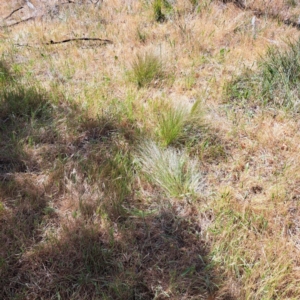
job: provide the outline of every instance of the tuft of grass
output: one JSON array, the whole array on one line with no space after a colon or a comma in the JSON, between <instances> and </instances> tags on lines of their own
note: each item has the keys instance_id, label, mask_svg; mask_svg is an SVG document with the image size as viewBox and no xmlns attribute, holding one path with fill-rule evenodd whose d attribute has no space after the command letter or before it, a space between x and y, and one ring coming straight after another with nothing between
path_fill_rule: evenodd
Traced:
<instances>
[{"instance_id":1,"label":"tuft of grass","mask_svg":"<svg viewBox=\"0 0 300 300\"><path fill-rule=\"evenodd\" d=\"M166 19L165 13L164 15L162 11L163 7L163 1L161 0L154 0L153 4L153 8L154 18L156 22L160 22L161 23L165 21Z\"/></svg>"},{"instance_id":2,"label":"tuft of grass","mask_svg":"<svg viewBox=\"0 0 300 300\"><path fill-rule=\"evenodd\" d=\"M161 60L156 55L147 53L143 56L144 55L137 55L136 59L133 61L132 66L132 81L136 83L139 88L143 87L148 86L156 80L161 80L165 78L165 74Z\"/></svg>"},{"instance_id":3,"label":"tuft of grass","mask_svg":"<svg viewBox=\"0 0 300 300\"><path fill-rule=\"evenodd\" d=\"M138 40L142 43L145 44L147 39L147 35L146 34L142 29L138 28L137 30L137 34L136 32Z\"/></svg>"},{"instance_id":4,"label":"tuft of grass","mask_svg":"<svg viewBox=\"0 0 300 300\"><path fill-rule=\"evenodd\" d=\"M298 112L300 103L300 91L299 87L300 79L299 75L300 69L300 40L293 42L289 41L285 50L282 50L277 47L272 47L267 51L266 56L259 61L257 70L246 70L239 76L226 85L226 94L230 99L243 100L254 100L258 99L263 105L273 105L290 109Z\"/></svg>"},{"instance_id":5,"label":"tuft of grass","mask_svg":"<svg viewBox=\"0 0 300 300\"><path fill-rule=\"evenodd\" d=\"M285 1L286 3L289 7L296 7L298 4L299 3L295 0L287 0Z\"/></svg>"},{"instance_id":6,"label":"tuft of grass","mask_svg":"<svg viewBox=\"0 0 300 300\"><path fill-rule=\"evenodd\" d=\"M199 3L199 0L190 0L190 3L194 6L192 7L196 7Z\"/></svg>"},{"instance_id":7,"label":"tuft of grass","mask_svg":"<svg viewBox=\"0 0 300 300\"><path fill-rule=\"evenodd\" d=\"M167 0L154 0L153 5L153 10L154 20L157 22L162 23L166 21L167 19L167 15L170 15L173 9L173 7L171 3Z\"/></svg>"},{"instance_id":8,"label":"tuft of grass","mask_svg":"<svg viewBox=\"0 0 300 300\"><path fill-rule=\"evenodd\" d=\"M196 161L190 160L186 154L170 148L166 149L159 148L154 142L148 141L140 148L138 155L138 159L141 165L142 170L149 180L156 184L164 190L166 194L172 197L182 197L190 195L196 195L200 190L202 186L202 175L198 169Z\"/></svg>"},{"instance_id":9,"label":"tuft of grass","mask_svg":"<svg viewBox=\"0 0 300 300\"><path fill-rule=\"evenodd\" d=\"M176 107L172 106L168 107L161 112L158 117L158 134L164 146L167 146L176 143L182 143L193 142L200 139L199 138L201 135L203 124L203 113L200 101L196 101L193 106L189 108L179 105Z\"/></svg>"},{"instance_id":10,"label":"tuft of grass","mask_svg":"<svg viewBox=\"0 0 300 300\"><path fill-rule=\"evenodd\" d=\"M159 117L158 130L158 134L161 139L162 140L164 145L167 146L177 141L182 137L183 133L183 131L186 119L186 113L183 109L179 109L171 108L170 109L163 112Z\"/></svg>"},{"instance_id":11,"label":"tuft of grass","mask_svg":"<svg viewBox=\"0 0 300 300\"><path fill-rule=\"evenodd\" d=\"M13 81L13 77L10 71L10 69L8 65L5 61L0 61L0 84L2 85Z\"/></svg>"}]
</instances>

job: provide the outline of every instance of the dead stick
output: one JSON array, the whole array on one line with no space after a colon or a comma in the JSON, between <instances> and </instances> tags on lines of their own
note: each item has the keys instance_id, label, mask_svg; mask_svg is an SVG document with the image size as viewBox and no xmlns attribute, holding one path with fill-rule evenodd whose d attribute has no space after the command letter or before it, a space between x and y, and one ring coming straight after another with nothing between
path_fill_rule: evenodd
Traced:
<instances>
[{"instance_id":1,"label":"dead stick","mask_svg":"<svg viewBox=\"0 0 300 300\"><path fill-rule=\"evenodd\" d=\"M30 17L28 18L15 23L8 25L0 26L0 28L11 27L18 25L18 24L32 20L33 20L37 17Z\"/></svg>"},{"instance_id":2,"label":"dead stick","mask_svg":"<svg viewBox=\"0 0 300 300\"><path fill-rule=\"evenodd\" d=\"M107 39L93 38L72 38L74 39L69 39L57 42L54 42L52 39L50 42L46 43L43 44L46 45L51 45L64 43L74 41L100 41L104 43L114 44L113 43L112 41ZM33 47L32 45L26 44L14 44L15 46L22 47ZM37 43L36 45L38 45Z\"/></svg>"},{"instance_id":3,"label":"dead stick","mask_svg":"<svg viewBox=\"0 0 300 300\"><path fill-rule=\"evenodd\" d=\"M11 12L8 16L3 19L6 20L11 17L14 13L24 8L23 7L23 6L20 7Z\"/></svg>"},{"instance_id":4,"label":"dead stick","mask_svg":"<svg viewBox=\"0 0 300 300\"><path fill-rule=\"evenodd\" d=\"M269 13L259 9L258 10L254 10L253 8L249 6L245 6L240 0L220 0L224 3L232 3L236 6L242 10L252 12L255 16L259 18L262 17L267 17L272 20L277 20L288 26L290 26L300 30L300 23L293 21L290 19L283 19L280 15L280 14L273 13Z\"/></svg>"},{"instance_id":5,"label":"dead stick","mask_svg":"<svg viewBox=\"0 0 300 300\"><path fill-rule=\"evenodd\" d=\"M93 38L71 38L73 39L68 39L61 41L56 42L52 40L49 42L44 44L47 45L59 44L73 41L100 41L106 43L112 44L113 43L112 41L107 39Z\"/></svg>"}]
</instances>

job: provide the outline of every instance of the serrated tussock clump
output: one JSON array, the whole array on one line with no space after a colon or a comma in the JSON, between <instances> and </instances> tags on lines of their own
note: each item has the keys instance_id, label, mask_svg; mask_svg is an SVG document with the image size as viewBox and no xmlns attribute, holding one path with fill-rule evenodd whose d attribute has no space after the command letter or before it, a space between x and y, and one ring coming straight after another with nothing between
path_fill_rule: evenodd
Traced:
<instances>
[{"instance_id":1,"label":"serrated tussock clump","mask_svg":"<svg viewBox=\"0 0 300 300\"><path fill-rule=\"evenodd\" d=\"M143 173L148 177L150 181L156 184L164 190L169 196L178 197L188 195L196 195L201 189L203 185L202 176L196 161L190 160L186 153L170 148L159 148L153 141L148 141L141 147L137 157Z\"/></svg>"}]
</instances>

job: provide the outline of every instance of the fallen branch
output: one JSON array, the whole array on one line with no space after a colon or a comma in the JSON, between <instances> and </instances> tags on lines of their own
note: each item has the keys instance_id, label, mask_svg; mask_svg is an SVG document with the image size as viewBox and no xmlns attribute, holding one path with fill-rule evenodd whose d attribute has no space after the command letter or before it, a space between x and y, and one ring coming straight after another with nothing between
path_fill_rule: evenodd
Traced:
<instances>
[{"instance_id":1,"label":"fallen branch","mask_svg":"<svg viewBox=\"0 0 300 300\"><path fill-rule=\"evenodd\" d=\"M43 45L52 45L64 43L75 41L99 41L105 44L113 44L113 42L112 41L107 39L93 38L73 38L65 40L56 42L52 40L49 41L51 42L43 43ZM18 44L14 44L15 46L20 47L34 47L34 46L27 44L20 44L16 43ZM34 44L37 46L40 44Z\"/></svg>"},{"instance_id":2,"label":"fallen branch","mask_svg":"<svg viewBox=\"0 0 300 300\"><path fill-rule=\"evenodd\" d=\"M17 25L21 23L27 22L28 21L33 20L37 17L35 16L31 16L33 17L30 17L26 19L22 20L12 24L1 26L0 28L12 27Z\"/></svg>"},{"instance_id":3,"label":"fallen branch","mask_svg":"<svg viewBox=\"0 0 300 300\"><path fill-rule=\"evenodd\" d=\"M24 8L23 6L20 7L12 11L8 16L3 19L6 20L11 17L14 13Z\"/></svg>"},{"instance_id":4,"label":"fallen branch","mask_svg":"<svg viewBox=\"0 0 300 300\"><path fill-rule=\"evenodd\" d=\"M283 20L283 23L286 25L291 26L295 28L300 29L300 23L292 21L288 19L289 20Z\"/></svg>"},{"instance_id":5,"label":"fallen branch","mask_svg":"<svg viewBox=\"0 0 300 300\"><path fill-rule=\"evenodd\" d=\"M37 16L32 16L28 18L17 22L9 25L1 26L0 27L1 28L8 27L12 27L24 22L25 22L35 19ZM12 11L8 16L3 19L3 20L7 20L9 18L15 13L20 10L24 8L23 6L20 7ZM76 4L76 3L70 0L67 2L61 3L61 5L66 4ZM42 17L45 14L41 15L38 17Z\"/></svg>"},{"instance_id":6,"label":"fallen branch","mask_svg":"<svg viewBox=\"0 0 300 300\"><path fill-rule=\"evenodd\" d=\"M259 9L254 9L250 6L246 6L242 0L221 0L224 4L231 3L235 4L234 5L242 10L251 12L255 16L258 18L262 17L266 17L272 20L276 20L288 26L290 26L298 29L299 31L300 29L300 23L298 22L296 22L290 19L285 19L278 13L267 12Z\"/></svg>"},{"instance_id":7,"label":"fallen branch","mask_svg":"<svg viewBox=\"0 0 300 300\"><path fill-rule=\"evenodd\" d=\"M61 41L56 42L52 40L50 42L46 43L45 44L45 45L49 45L65 43L75 41L100 41L107 44L113 44L113 42L112 41L107 39L93 38L70 38L72 39L68 39Z\"/></svg>"}]
</instances>

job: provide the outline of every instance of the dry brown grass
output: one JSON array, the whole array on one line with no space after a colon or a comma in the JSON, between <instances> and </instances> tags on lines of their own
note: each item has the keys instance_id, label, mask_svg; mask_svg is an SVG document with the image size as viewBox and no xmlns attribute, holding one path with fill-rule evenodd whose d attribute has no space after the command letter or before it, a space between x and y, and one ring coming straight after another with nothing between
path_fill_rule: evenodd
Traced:
<instances>
[{"instance_id":1,"label":"dry brown grass","mask_svg":"<svg viewBox=\"0 0 300 300\"><path fill-rule=\"evenodd\" d=\"M231 1L169 1L172 7L162 6L166 21L159 23L154 20L152 1L100 1L96 6L90 1L32 1L37 11L31 11L23 1L5 1L0 7L0 52L2 56L0 82L0 299L275 299L298 299L300 295L299 283L300 243L299 190L299 114L282 107L264 106L254 101L229 102L223 94L224 84L244 72L244 66L256 70L259 57L263 57L270 46L285 47L284 40L299 38L299 32L295 26L287 26L283 21L296 22L300 7L292 1L248 1L245 9L241 9ZM172 153L163 146L170 143L173 153L181 151L199 168L202 188L192 196L184 190L183 194L166 192L155 176L144 171L138 157L148 141L155 141L164 155ZM178 142L166 142L158 121L167 116L170 108L192 107L194 103L201 103L201 118L182 126ZM168 80L156 78L148 85L138 87L131 79L132 67L136 56L151 53L161 61ZM57 41L80 37L111 39L113 44L85 41L46 45L50 40ZM25 7L4 20L12 11L21 6ZM180 174L184 177L189 167L187 162ZM34 19L10 26L33 15ZM251 21L256 13L255 33ZM3 91L12 91L4 98ZM27 98L26 106L19 102Z\"/></svg>"}]
</instances>

